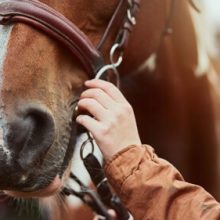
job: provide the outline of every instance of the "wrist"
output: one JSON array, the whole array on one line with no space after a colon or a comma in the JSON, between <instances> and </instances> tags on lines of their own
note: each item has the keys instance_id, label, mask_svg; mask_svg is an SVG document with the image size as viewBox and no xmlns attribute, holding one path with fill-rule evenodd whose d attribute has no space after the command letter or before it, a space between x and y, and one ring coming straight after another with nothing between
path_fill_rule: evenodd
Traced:
<instances>
[{"instance_id":1,"label":"wrist","mask_svg":"<svg viewBox=\"0 0 220 220\"><path fill-rule=\"evenodd\" d=\"M103 155L106 162L110 161L116 157L114 156L120 155L124 152L131 148L138 146L142 146L142 143L140 142L130 142L129 144L127 143L123 145L121 145L121 147L116 146L115 149L109 148L107 149L111 149L105 152L103 152Z\"/></svg>"}]
</instances>

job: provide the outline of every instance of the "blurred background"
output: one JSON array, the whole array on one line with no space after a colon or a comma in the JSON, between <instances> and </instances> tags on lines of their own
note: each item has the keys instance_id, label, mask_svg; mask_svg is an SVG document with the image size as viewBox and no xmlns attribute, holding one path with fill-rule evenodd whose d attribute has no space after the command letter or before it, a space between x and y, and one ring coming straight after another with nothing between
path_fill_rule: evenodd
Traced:
<instances>
[{"instance_id":1,"label":"blurred background","mask_svg":"<svg viewBox=\"0 0 220 220\"><path fill-rule=\"evenodd\" d=\"M196 1L197 1L201 4L203 17L205 23L204 24L208 29L210 33L209 33L211 38L213 38L214 42L217 47L216 49L220 57L220 1L218 0L194 0L196 5Z\"/></svg>"}]
</instances>

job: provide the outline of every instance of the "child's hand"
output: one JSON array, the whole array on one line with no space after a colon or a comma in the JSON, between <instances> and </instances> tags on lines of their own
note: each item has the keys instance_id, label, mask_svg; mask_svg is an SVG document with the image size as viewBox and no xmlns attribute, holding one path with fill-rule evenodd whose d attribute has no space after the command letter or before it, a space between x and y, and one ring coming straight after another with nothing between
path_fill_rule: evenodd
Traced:
<instances>
[{"instance_id":1,"label":"child's hand","mask_svg":"<svg viewBox=\"0 0 220 220\"><path fill-rule=\"evenodd\" d=\"M80 100L78 104L80 108L89 112L94 118L88 115L79 115L76 119L78 123L82 125L90 131L94 137L104 156L108 160L115 154L128 146L133 144L140 145L141 143L138 132L135 118L133 110L131 106L127 101L120 91L112 84L108 82L101 80L92 80L85 83L85 84L89 89L85 91L81 94Z\"/></svg>"}]
</instances>

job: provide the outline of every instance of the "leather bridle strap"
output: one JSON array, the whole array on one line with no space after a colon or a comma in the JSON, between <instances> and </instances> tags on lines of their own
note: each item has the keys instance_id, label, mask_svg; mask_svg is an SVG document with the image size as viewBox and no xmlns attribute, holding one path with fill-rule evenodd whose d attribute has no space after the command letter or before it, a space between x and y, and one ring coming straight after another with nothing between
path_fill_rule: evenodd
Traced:
<instances>
[{"instance_id":1,"label":"leather bridle strap","mask_svg":"<svg viewBox=\"0 0 220 220\"><path fill-rule=\"evenodd\" d=\"M120 0L118 5L117 6L117 7L114 12L114 13L111 18L106 29L105 30L105 31L98 44L97 47L98 50L101 51L108 38L112 31L112 29L113 29L116 24L117 26L116 22L118 21L118 17L121 13L119 12L121 12L124 5L126 4L125 10L128 6L126 5L128 4L126 0ZM121 23L121 24L118 25L122 25L122 24L123 21L125 16L123 12L122 17L121 19L120 17ZM120 29L120 26L119 27Z\"/></svg>"},{"instance_id":2,"label":"leather bridle strap","mask_svg":"<svg viewBox=\"0 0 220 220\"><path fill-rule=\"evenodd\" d=\"M136 23L136 18L137 12L140 7L141 0L120 0L120 1L103 35L97 47L99 51L101 50L107 39L111 33L115 26L119 16L123 16L119 19L121 20L118 33L116 39L114 43L118 43L120 45L120 49L123 50L125 49L129 40L130 34L132 31Z\"/></svg>"},{"instance_id":3,"label":"leather bridle strap","mask_svg":"<svg viewBox=\"0 0 220 220\"><path fill-rule=\"evenodd\" d=\"M80 62L87 73L92 78L94 77L96 72L104 65L103 59L99 52L92 44L83 32L79 30L80 29L61 14L45 4L37 1L23 0L7 0L0 3L0 24L7 25L16 22L20 22L28 24L48 34L57 40L65 45L71 52Z\"/></svg>"},{"instance_id":4,"label":"leather bridle strap","mask_svg":"<svg viewBox=\"0 0 220 220\"><path fill-rule=\"evenodd\" d=\"M43 3L36 0L6 0L0 3L0 24L5 25L17 22L25 23L34 27L46 33L60 42L70 50L74 57L78 59L84 69L90 78L94 78L100 69L104 68L104 61L102 56L98 49L101 49L112 30L123 5L128 5L125 8L128 16L123 16L121 23L121 28L114 43L118 45L117 48L118 52L124 51L135 23L135 14L140 5L140 0L120 0L115 12L112 17L100 42L97 49L90 41L86 35L75 25L60 13ZM115 67L117 66L112 63Z\"/></svg>"}]
</instances>

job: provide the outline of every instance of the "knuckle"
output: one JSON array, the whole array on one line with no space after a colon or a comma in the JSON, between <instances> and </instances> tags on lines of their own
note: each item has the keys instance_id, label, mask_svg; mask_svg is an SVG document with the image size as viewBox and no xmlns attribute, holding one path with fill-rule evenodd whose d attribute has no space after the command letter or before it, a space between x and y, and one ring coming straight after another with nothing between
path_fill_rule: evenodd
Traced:
<instances>
[{"instance_id":1,"label":"knuckle","mask_svg":"<svg viewBox=\"0 0 220 220\"><path fill-rule=\"evenodd\" d=\"M123 115L123 113L122 108L117 108L114 113L114 116L116 120L121 119ZM112 118L112 120L113 120L113 119Z\"/></svg>"},{"instance_id":2,"label":"knuckle","mask_svg":"<svg viewBox=\"0 0 220 220\"><path fill-rule=\"evenodd\" d=\"M114 113L114 116L116 120L121 120L127 117L128 117L128 116L133 114L133 109L130 104L125 104L121 105L117 108L116 109Z\"/></svg>"},{"instance_id":3,"label":"knuckle","mask_svg":"<svg viewBox=\"0 0 220 220\"><path fill-rule=\"evenodd\" d=\"M110 131L110 127L107 125L103 125L100 129L100 135L104 136L108 135L108 134Z\"/></svg>"},{"instance_id":4,"label":"knuckle","mask_svg":"<svg viewBox=\"0 0 220 220\"><path fill-rule=\"evenodd\" d=\"M104 136L108 136L111 132L111 131L113 128L113 121L107 121L109 122L105 122L105 124L103 124L100 130L101 134Z\"/></svg>"},{"instance_id":5,"label":"knuckle","mask_svg":"<svg viewBox=\"0 0 220 220\"><path fill-rule=\"evenodd\" d=\"M113 91L113 85L111 83L107 82L105 86L105 90L110 93Z\"/></svg>"},{"instance_id":6,"label":"knuckle","mask_svg":"<svg viewBox=\"0 0 220 220\"><path fill-rule=\"evenodd\" d=\"M98 88L93 88L95 89L90 89L85 91L82 95L82 97L88 98L92 98L97 99L102 95L102 90Z\"/></svg>"},{"instance_id":7,"label":"knuckle","mask_svg":"<svg viewBox=\"0 0 220 220\"><path fill-rule=\"evenodd\" d=\"M125 113L129 114L133 114L133 109L131 105L127 103L128 104L126 104L123 106Z\"/></svg>"},{"instance_id":8,"label":"knuckle","mask_svg":"<svg viewBox=\"0 0 220 220\"><path fill-rule=\"evenodd\" d=\"M114 118L114 116L109 122L109 127L110 129L108 130L115 130L120 123L121 121L121 116L119 115Z\"/></svg>"},{"instance_id":9,"label":"knuckle","mask_svg":"<svg viewBox=\"0 0 220 220\"><path fill-rule=\"evenodd\" d=\"M79 101L79 103L80 106L85 106L86 107L92 105L93 101L92 99L86 98Z\"/></svg>"},{"instance_id":10,"label":"knuckle","mask_svg":"<svg viewBox=\"0 0 220 220\"><path fill-rule=\"evenodd\" d=\"M94 96L95 98L99 98L102 94L102 90L98 88L95 90L94 91Z\"/></svg>"}]
</instances>

